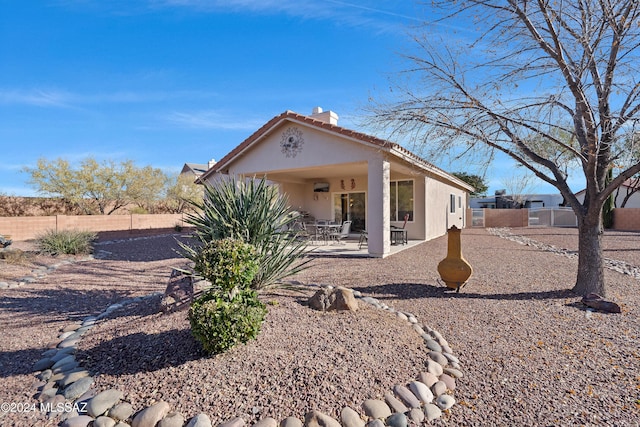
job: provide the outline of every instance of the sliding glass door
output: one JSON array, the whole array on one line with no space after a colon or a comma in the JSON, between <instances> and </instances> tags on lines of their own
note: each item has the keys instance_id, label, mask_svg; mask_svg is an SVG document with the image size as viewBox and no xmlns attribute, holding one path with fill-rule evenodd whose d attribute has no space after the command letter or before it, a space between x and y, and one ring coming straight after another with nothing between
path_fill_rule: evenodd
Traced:
<instances>
[{"instance_id":1,"label":"sliding glass door","mask_svg":"<svg viewBox=\"0 0 640 427\"><path fill-rule=\"evenodd\" d=\"M341 222L349 220L352 221L351 230L354 231L366 230L366 200L364 192L350 192L348 193L334 193L333 199L334 217L334 221Z\"/></svg>"}]
</instances>

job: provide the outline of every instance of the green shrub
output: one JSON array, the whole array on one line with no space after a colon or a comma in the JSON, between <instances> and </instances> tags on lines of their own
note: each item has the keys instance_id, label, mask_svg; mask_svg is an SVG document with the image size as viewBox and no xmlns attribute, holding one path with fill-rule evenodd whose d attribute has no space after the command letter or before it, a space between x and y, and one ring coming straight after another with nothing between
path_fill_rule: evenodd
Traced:
<instances>
[{"instance_id":1,"label":"green shrub","mask_svg":"<svg viewBox=\"0 0 640 427\"><path fill-rule=\"evenodd\" d=\"M195 228L196 246L202 246L211 241L230 237L242 240L255 246L258 253L258 262L260 267L251 285L252 289L260 290L277 284L284 278L303 270L311 259L305 259L307 251L307 242L298 238L299 236L287 230L297 217L291 215L286 196L279 193L276 187L267 185L266 180L256 180L238 181L234 178L220 180L212 185L205 185L205 196L202 203L192 203L196 214L188 214L186 222ZM182 245L185 257L193 261L198 251L186 245Z\"/></svg>"},{"instance_id":2,"label":"green shrub","mask_svg":"<svg viewBox=\"0 0 640 427\"><path fill-rule=\"evenodd\" d=\"M92 250L92 243L97 237L95 233L84 231L71 230L63 231L58 231L50 230L37 238L36 243L40 251L51 255L68 254L76 255L83 254L89 254Z\"/></svg>"},{"instance_id":3,"label":"green shrub","mask_svg":"<svg viewBox=\"0 0 640 427\"><path fill-rule=\"evenodd\" d=\"M266 313L266 306L259 301L256 292L251 290L244 290L239 293L230 301L225 297L214 292L207 293L193 302L190 308L188 317L190 322L192 334L209 354L219 354L231 348L239 343L245 343L257 337Z\"/></svg>"},{"instance_id":4,"label":"green shrub","mask_svg":"<svg viewBox=\"0 0 640 427\"><path fill-rule=\"evenodd\" d=\"M254 246L232 238L209 241L197 254L194 259L195 264L194 269L198 274L210 282L213 288L229 295L228 300L233 299L233 294L243 289L248 289L259 268L257 251Z\"/></svg>"}]
</instances>

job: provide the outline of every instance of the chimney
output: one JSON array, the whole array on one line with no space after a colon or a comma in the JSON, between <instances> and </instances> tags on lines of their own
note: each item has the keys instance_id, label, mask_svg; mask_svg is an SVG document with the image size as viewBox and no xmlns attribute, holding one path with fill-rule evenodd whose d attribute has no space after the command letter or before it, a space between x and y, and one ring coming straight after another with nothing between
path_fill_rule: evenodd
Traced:
<instances>
[{"instance_id":1,"label":"chimney","mask_svg":"<svg viewBox=\"0 0 640 427\"><path fill-rule=\"evenodd\" d=\"M214 159L210 159L212 160L209 160L207 165L208 167L208 169L210 169L216 164L216 160Z\"/></svg>"},{"instance_id":2,"label":"chimney","mask_svg":"<svg viewBox=\"0 0 640 427\"><path fill-rule=\"evenodd\" d=\"M337 125L339 116L334 112L329 110L325 111L320 107L313 107L312 113L310 117L323 122L333 125Z\"/></svg>"}]
</instances>

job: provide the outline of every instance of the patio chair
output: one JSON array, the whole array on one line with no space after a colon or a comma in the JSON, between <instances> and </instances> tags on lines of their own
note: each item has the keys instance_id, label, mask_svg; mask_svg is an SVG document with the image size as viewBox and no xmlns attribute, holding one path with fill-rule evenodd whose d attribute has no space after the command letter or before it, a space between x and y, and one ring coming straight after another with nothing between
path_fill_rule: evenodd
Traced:
<instances>
[{"instance_id":1,"label":"patio chair","mask_svg":"<svg viewBox=\"0 0 640 427\"><path fill-rule=\"evenodd\" d=\"M349 237L350 229L352 222L353 221L344 221L339 232L333 232L329 234L330 238L334 240L339 243L343 240Z\"/></svg>"}]
</instances>

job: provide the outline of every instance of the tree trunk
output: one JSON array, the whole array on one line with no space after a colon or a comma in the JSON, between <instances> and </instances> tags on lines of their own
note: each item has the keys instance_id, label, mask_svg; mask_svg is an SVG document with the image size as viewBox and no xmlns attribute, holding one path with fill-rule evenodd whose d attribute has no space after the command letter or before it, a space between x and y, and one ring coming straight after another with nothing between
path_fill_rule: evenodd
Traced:
<instances>
[{"instance_id":1,"label":"tree trunk","mask_svg":"<svg viewBox=\"0 0 640 427\"><path fill-rule=\"evenodd\" d=\"M601 243L602 233L603 234L600 217L594 221L584 220L579 222L579 251L578 272L575 286L572 290L578 295L585 296L591 293L595 293L605 297L606 295L604 275L603 256Z\"/></svg>"}]
</instances>

